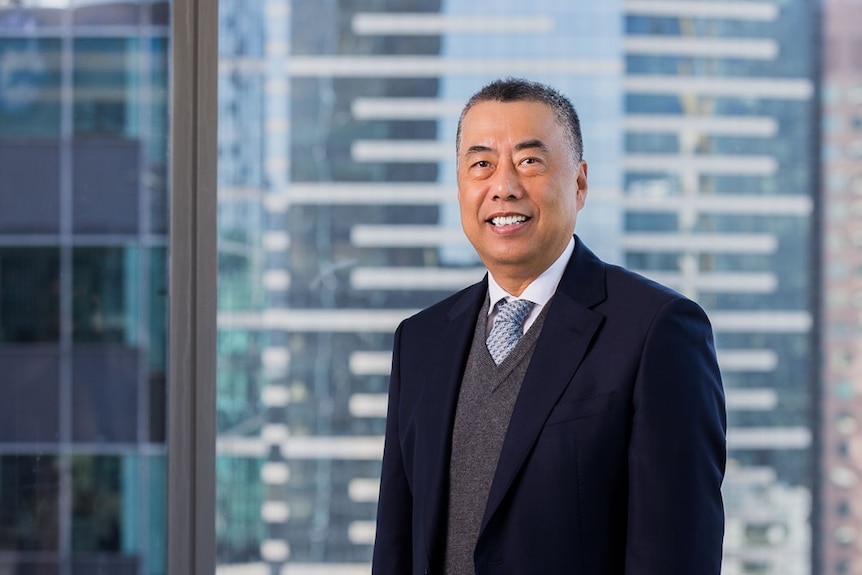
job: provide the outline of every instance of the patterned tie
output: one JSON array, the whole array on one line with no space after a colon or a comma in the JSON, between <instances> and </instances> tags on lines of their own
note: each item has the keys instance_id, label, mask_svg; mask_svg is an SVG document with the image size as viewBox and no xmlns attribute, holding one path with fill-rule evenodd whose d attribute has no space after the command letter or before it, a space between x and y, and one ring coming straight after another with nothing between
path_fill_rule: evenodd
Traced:
<instances>
[{"instance_id":1,"label":"patterned tie","mask_svg":"<svg viewBox=\"0 0 862 575\"><path fill-rule=\"evenodd\" d=\"M501 303L491 331L486 341L486 345L495 362L498 366L516 345L523 333L523 324L535 303L525 300L511 300Z\"/></svg>"}]
</instances>

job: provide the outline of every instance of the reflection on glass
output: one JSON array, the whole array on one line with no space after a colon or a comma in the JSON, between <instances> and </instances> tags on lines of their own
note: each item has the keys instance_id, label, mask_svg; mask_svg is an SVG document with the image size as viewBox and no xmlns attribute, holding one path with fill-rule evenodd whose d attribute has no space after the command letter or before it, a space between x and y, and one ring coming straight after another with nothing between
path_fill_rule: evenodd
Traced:
<instances>
[{"instance_id":1,"label":"reflection on glass","mask_svg":"<svg viewBox=\"0 0 862 575\"><path fill-rule=\"evenodd\" d=\"M168 53L167 2L49 2L26 0L0 3L0 572L54 575L163 575L165 571L165 421L167 274L167 65Z\"/></svg>"},{"instance_id":2,"label":"reflection on glass","mask_svg":"<svg viewBox=\"0 0 862 575\"><path fill-rule=\"evenodd\" d=\"M86 551L106 551L117 552L121 550L121 524L123 520L123 478L122 459L111 456L76 456L71 460L72 474L73 505L72 510L72 549L77 552Z\"/></svg>"},{"instance_id":3,"label":"reflection on glass","mask_svg":"<svg viewBox=\"0 0 862 575\"><path fill-rule=\"evenodd\" d=\"M58 550L59 535L58 514L60 479L59 467L57 458L34 455L5 455L0 458L0 551L30 552Z\"/></svg>"},{"instance_id":4,"label":"reflection on glass","mask_svg":"<svg viewBox=\"0 0 862 575\"><path fill-rule=\"evenodd\" d=\"M79 248L73 252L73 299L72 303L73 337L74 342L113 342L135 344L138 337L135 313L139 296L137 292L140 282L137 276L139 254L137 250L118 247L106 248Z\"/></svg>"},{"instance_id":5,"label":"reflection on glass","mask_svg":"<svg viewBox=\"0 0 862 575\"><path fill-rule=\"evenodd\" d=\"M59 338L59 252L58 248L6 247L0 249L0 278L3 288L0 297L0 342L9 343L38 343L57 342Z\"/></svg>"},{"instance_id":6,"label":"reflection on glass","mask_svg":"<svg viewBox=\"0 0 862 575\"><path fill-rule=\"evenodd\" d=\"M492 9L465 1L410 0L379 3L220 0L219 155L219 562L225 569L253 565L350 575L365 573L373 539L380 437L385 414L391 335L400 318L482 277L482 268L460 238L455 190L453 141L460 104L482 84L499 76L526 76L553 84L572 97L582 118L591 192L577 230L599 254L667 283L702 303L713 317L730 410L730 462L725 487L728 521L726 573L814 573L817 518L817 341L816 180L816 45L799 39L818 37L810 3L677 2L601 2L586 7L554 0L496 1ZM826 89L827 101L836 105L859 79Z\"/></svg>"},{"instance_id":7,"label":"reflection on glass","mask_svg":"<svg viewBox=\"0 0 862 575\"><path fill-rule=\"evenodd\" d=\"M30 34L22 33L20 37L4 34L0 38L0 134L0 138L37 139L58 139L61 129L61 106L60 102L62 45L60 39L35 37ZM24 13L16 21L11 11L0 8L0 31L23 31L33 21Z\"/></svg>"}]
</instances>

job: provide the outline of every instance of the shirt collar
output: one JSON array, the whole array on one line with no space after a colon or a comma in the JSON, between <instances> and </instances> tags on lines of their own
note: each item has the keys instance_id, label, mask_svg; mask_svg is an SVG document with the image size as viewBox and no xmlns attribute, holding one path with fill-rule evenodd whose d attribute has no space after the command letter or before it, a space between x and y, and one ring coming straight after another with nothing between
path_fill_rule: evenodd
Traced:
<instances>
[{"instance_id":1,"label":"shirt collar","mask_svg":"<svg viewBox=\"0 0 862 575\"><path fill-rule=\"evenodd\" d=\"M493 312L497 303L503 299L525 299L534 303L538 309L548 302L555 292L565 270L567 264L574 250L575 242L573 237L557 260L538 277L529 284L520 297L516 298L504 290L496 281L491 273L488 274L488 290L490 301L489 314Z\"/></svg>"}]
</instances>

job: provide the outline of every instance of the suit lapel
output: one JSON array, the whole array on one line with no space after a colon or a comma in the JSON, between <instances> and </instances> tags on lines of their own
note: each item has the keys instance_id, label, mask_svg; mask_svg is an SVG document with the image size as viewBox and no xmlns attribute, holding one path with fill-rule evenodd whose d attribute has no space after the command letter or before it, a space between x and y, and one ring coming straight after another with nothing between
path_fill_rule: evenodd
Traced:
<instances>
[{"instance_id":1,"label":"suit lapel","mask_svg":"<svg viewBox=\"0 0 862 575\"><path fill-rule=\"evenodd\" d=\"M604 318L590 308L605 299L604 266L577 238L576 248L553 298L512 414L490 491L480 534L492 517L515 478L537 439L548 416L574 376Z\"/></svg>"},{"instance_id":2,"label":"suit lapel","mask_svg":"<svg viewBox=\"0 0 862 575\"><path fill-rule=\"evenodd\" d=\"M423 426L429 435L424 453L429 455L434 459L428 462L430 492L423 503L426 531L430 538L426 543L426 552L432 557L434 549L441 549L444 542L449 479L448 475L451 452L451 436L459 391L464 369L472 342L477 317L487 295L487 279L466 289L463 296L456 301L447 313L445 326L438 335L434 353L437 358L435 370L428 374L425 384L428 394L422 409L425 415L434 419Z\"/></svg>"}]
</instances>

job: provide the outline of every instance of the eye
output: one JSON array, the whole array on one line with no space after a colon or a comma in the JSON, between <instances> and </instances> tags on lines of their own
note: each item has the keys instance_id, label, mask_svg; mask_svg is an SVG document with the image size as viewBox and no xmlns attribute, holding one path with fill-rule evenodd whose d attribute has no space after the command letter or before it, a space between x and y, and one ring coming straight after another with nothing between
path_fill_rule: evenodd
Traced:
<instances>
[{"instance_id":1,"label":"eye","mask_svg":"<svg viewBox=\"0 0 862 575\"><path fill-rule=\"evenodd\" d=\"M482 168L486 168L491 166L490 162L486 160L479 160L472 165L472 167Z\"/></svg>"},{"instance_id":2,"label":"eye","mask_svg":"<svg viewBox=\"0 0 862 575\"><path fill-rule=\"evenodd\" d=\"M523 164L529 165L539 163L539 159L534 157L526 157L521 160L520 163Z\"/></svg>"}]
</instances>

